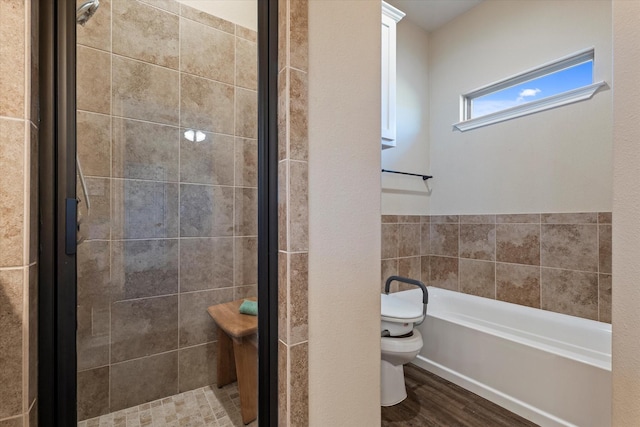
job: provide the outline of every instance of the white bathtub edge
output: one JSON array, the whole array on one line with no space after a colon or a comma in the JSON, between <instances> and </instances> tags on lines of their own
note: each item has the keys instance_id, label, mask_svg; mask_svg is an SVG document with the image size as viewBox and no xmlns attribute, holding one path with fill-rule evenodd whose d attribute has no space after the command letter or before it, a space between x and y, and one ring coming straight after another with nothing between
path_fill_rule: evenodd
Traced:
<instances>
[{"instance_id":1,"label":"white bathtub edge","mask_svg":"<svg viewBox=\"0 0 640 427\"><path fill-rule=\"evenodd\" d=\"M555 416L530 405L504 393L435 362L419 354L413 364L445 379L478 395L518 415L542 426L563 427L577 427L577 426Z\"/></svg>"}]
</instances>

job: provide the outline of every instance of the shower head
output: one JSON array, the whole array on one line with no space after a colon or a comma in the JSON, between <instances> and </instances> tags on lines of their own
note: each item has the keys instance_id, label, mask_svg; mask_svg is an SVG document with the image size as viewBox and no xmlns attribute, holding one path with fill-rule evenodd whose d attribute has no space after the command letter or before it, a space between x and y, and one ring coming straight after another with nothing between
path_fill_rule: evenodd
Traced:
<instances>
[{"instance_id":1,"label":"shower head","mask_svg":"<svg viewBox=\"0 0 640 427\"><path fill-rule=\"evenodd\" d=\"M78 24L84 26L97 10L100 4L100 0L88 0L77 8L76 15L76 19Z\"/></svg>"}]
</instances>

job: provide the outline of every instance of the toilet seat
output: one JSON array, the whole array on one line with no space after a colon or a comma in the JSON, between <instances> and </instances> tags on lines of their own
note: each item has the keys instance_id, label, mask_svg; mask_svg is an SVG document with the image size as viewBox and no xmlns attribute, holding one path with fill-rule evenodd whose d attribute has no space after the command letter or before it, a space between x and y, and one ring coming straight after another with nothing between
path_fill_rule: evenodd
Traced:
<instances>
[{"instance_id":1,"label":"toilet seat","mask_svg":"<svg viewBox=\"0 0 640 427\"><path fill-rule=\"evenodd\" d=\"M381 337L381 348L382 352L407 353L419 351L423 345L423 341L420 333L417 329L413 329L413 336L403 338L393 337Z\"/></svg>"},{"instance_id":2,"label":"toilet seat","mask_svg":"<svg viewBox=\"0 0 640 427\"><path fill-rule=\"evenodd\" d=\"M381 331L383 335L389 335L393 337L404 335L411 332L415 323L421 323L424 318L423 304L415 301L410 301L400 297L396 294L381 294Z\"/></svg>"}]
</instances>

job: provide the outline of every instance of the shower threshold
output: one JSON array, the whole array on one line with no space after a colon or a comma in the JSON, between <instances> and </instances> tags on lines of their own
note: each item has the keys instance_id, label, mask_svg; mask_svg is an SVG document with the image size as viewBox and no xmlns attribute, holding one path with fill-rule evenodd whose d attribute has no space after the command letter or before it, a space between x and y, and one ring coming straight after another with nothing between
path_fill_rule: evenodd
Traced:
<instances>
[{"instance_id":1,"label":"shower threshold","mask_svg":"<svg viewBox=\"0 0 640 427\"><path fill-rule=\"evenodd\" d=\"M237 383L233 383L219 389L214 385L189 391L90 419L79 422L77 427L143 427L147 426L160 427L204 426L209 427L244 427L240 412L240 403ZM258 427L257 421L253 421L247 427Z\"/></svg>"}]
</instances>

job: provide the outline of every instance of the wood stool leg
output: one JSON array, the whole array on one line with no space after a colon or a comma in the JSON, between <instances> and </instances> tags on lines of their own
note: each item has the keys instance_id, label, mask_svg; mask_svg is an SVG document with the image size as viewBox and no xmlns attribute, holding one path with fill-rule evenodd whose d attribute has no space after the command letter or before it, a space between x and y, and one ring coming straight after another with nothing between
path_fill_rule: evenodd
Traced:
<instances>
[{"instance_id":1,"label":"wood stool leg","mask_svg":"<svg viewBox=\"0 0 640 427\"><path fill-rule=\"evenodd\" d=\"M250 336L245 338L233 339L235 358L238 380L238 388L240 400L241 412L243 423L247 424L256 419L257 415L257 349L250 341Z\"/></svg>"},{"instance_id":2,"label":"wood stool leg","mask_svg":"<svg viewBox=\"0 0 640 427\"><path fill-rule=\"evenodd\" d=\"M236 369L233 343L231 338L220 328L218 328L218 343L217 366L217 384L218 388L236 381Z\"/></svg>"}]
</instances>

